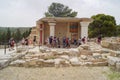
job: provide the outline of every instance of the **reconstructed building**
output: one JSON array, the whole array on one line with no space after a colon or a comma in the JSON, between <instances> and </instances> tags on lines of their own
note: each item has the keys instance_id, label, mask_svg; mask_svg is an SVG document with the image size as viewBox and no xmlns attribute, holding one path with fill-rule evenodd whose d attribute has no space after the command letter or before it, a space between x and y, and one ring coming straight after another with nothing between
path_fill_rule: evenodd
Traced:
<instances>
[{"instance_id":1,"label":"reconstructed building","mask_svg":"<svg viewBox=\"0 0 120 80\"><path fill-rule=\"evenodd\" d=\"M48 18L43 18L37 21L36 22L36 26L32 28L32 29L31 33L29 37L31 40L35 40L38 42L36 43L43 44L44 44L46 40L47 39L51 36L59 37L61 40L63 37L67 37L71 39L72 41L72 39L76 39L86 37L88 37L88 27L89 23L93 20L89 18L79 18L63 17L50 17Z\"/></svg>"}]
</instances>

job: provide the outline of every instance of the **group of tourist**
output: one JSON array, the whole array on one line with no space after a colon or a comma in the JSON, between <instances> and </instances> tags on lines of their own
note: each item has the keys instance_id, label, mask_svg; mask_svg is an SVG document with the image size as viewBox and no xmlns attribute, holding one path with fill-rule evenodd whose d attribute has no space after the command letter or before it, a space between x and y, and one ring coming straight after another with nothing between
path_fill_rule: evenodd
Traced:
<instances>
[{"instance_id":1,"label":"group of tourist","mask_svg":"<svg viewBox=\"0 0 120 80\"><path fill-rule=\"evenodd\" d=\"M49 46L54 48L55 47L56 47L60 48L60 39L56 37L50 36L46 42Z\"/></svg>"},{"instance_id":2,"label":"group of tourist","mask_svg":"<svg viewBox=\"0 0 120 80\"><path fill-rule=\"evenodd\" d=\"M35 37L33 40L32 40L28 38L23 38L21 41L22 46L23 45L27 45L26 46L33 44L31 45L36 46L37 42Z\"/></svg>"},{"instance_id":3,"label":"group of tourist","mask_svg":"<svg viewBox=\"0 0 120 80\"><path fill-rule=\"evenodd\" d=\"M81 38L78 39L78 40L74 38L74 39L71 40L71 39L67 37L63 37L61 41L59 37L55 37L51 36L46 40L46 43L49 47L54 48L60 48L61 47L66 48L70 48L71 43L72 44L76 46L78 46L82 44L84 44L88 41L90 40L85 37ZM28 38L23 38L21 41L22 46L26 45L27 46L32 43L33 43L34 47L35 45L37 42L36 43L36 38L34 39L32 40L34 41L28 40ZM13 38L12 37L9 41L9 50L14 50L14 46L15 42ZM102 37L100 36L98 36L97 41L98 45L99 44L101 43Z\"/></svg>"},{"instance_id":4,"label":"group of tourist","mask_svg":"<svg viewBox=\"0 0 120 80\"><path fill-rule=\"evenodd\" d=\"M29 39L28 41L28 38L23 38L20 42L22 46L22 47L27 46L31 43ZM9 50L11 50L9 51L14 50L15 42L15 41L12 37L9 41Z\"/></svg>"},{"instance_id":5,"label":"group of tourist","mask_svg":"<svg viewBox=\"0 0 120 80\"><path fill-rule=\"evenodd\" d=\"M71 39L67 37L63 37L61 40L59 37L55 37L51 36L47 39L46 38L46 43L49 47L56 48L60 48L61 47L66 48L70 48L71 43L72 44L76 46L78 46L82 44L85 44L86 42L86 37L84 37L81 39L79 38L78 40L74 38L74 39L71 40Z\"/></svg>"},{"instance_id":6,"label":"group of tourist","mask_svg":"<svg viewBox=\"0 0 120 80\"><path fill-rule=\"evenodd\" d=\"M70 48L70 39L66 37L64 37L63 40L63 48Z\"/></svg>"},{"instance_id":7,"label":"group of tourist","mask_svg":"<svg viewBox=\"0 0 120 80\"><path fill-rule=\"evenodd\" d=\"M22 45L24 45L28 46L29 42L30 41L26 38L23 38L21 42Z\"/></svg>"}]
</instances>

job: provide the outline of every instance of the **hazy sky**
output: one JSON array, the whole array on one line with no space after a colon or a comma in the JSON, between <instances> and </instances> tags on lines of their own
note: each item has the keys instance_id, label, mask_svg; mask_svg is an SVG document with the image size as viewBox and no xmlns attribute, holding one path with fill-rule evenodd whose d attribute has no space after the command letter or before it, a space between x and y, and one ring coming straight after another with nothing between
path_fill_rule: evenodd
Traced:
<instances>
[{"instance_id":1,"label":"hazy sky","mask_svg":"<svg viewBox=\"0 0 120 80\"><path fill-rule=\"evenodd\" d=\"M44 17L44 13L45 13L52 2L58 2L63 4L67 6L75 11L79 12L78 13L77 17L87 17L89 18L93 15L95 15L99 13L102 13L111 15L115 17L117 24L120 24L120 0L0 0L0 26L10 27L14 27L14 26L18 27L31 26L35 26L37 20L43 17Z\"/></svg>"}]
</instances>

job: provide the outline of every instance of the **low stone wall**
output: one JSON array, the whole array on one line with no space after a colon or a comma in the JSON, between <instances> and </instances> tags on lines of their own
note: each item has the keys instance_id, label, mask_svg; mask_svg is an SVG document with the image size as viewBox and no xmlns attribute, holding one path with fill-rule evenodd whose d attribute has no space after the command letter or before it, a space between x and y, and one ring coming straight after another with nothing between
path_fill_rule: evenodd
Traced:
<instances>
[{"instance_id":1,"label":"low stone wall","mask_svg":"<svg viewBox=\"0 0 120 80\"><path fill-rule=\"evenodd\" d=\"M11 66L26 67L62 67L77 66L107 66L108 64L106 55L108 55L107 50L106 52L101 50L101 48L99 49L98 50L99 46L98 46L95 48L94 49L89 46L90 45L84 44L86 45L82 45L77 48L71 49L53 49L45 47L46 48L42 47L40 48L40 52L30 52L26 55L20 59L15 61L10 64Z\"/></svg>"},{"instance_id":2,"label":"low stone wall","mask_svg":"<svg viewBox=\"0 0 120 80\"><path fill-rule=\"evenodd\" d=\"M108 65L113 69L117 71L120 71L120 38L114 37L112 38L107 38L102 41L101 46L108 49L108 51L110 54L108 57L107 62L108 60Z\"/></svg>"},{"instance_id":3,"label":"low stone wall","mask_svg":"<svg viewBox=\"0 0 120 80\"><path fill-rule=\"evenodd\" d=\"M101 45L102 47L114 50L120 50L120 43L116 42L103 41L102 40Z\"/></svg>"},{"instance_id":4,"label":"low stone wall","mask_svg":"<svg viewBox=\"0 0 120 80\"><path fill-rule=\"evenodd\" d=\"M111 56L109 56L108 59L108 63L111 68L117 71L120 71L120 58Z\"/></svg>"},{"instance_id":5,"label":"low stone wall","mask_svg":"<svg viewBox=\"0 0 120 80\"><path fill-rule=\"evenodd\" d=\"M27 52L22 52L24 53L18 54L17 55L13 57L8 59L1 62L0 63L0 70L8 66L9 66L10 63L20 58L21 58L27 54Z\"/></svg>"},{"instance_id":6,"label":"low stone wall","mask_svg":"<svg viewBox=\"0 0 120 80\"><path fill-rule=\"evenodd\" d=\"M120 50L120 37L106 37L102 39L101 45L102 47L114 50Z\"/></svg>"}]
</instances>

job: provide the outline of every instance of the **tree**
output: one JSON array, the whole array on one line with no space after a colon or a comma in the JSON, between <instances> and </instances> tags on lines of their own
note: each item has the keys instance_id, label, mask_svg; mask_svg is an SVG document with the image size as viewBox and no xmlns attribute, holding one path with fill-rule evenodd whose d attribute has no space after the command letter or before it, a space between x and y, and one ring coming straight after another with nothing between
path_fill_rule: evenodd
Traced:
<instances>
[{"instance_id":1,"label":"tree","mask_svg":"<svg viewBox=\"0 0 120 80\"><path fill-rule=\"evenodd\" d=\"M68 6L64 6L63 4L59 3L53 3L49 6L48 10L49 11L45 13L45 16L48 17L73 17L77 16L77 12L73 11L73 13L71 8L70 10Z\"/></svg>"},{"instance_id":2,"label":"tree","mask_svg":"<svg viewBox=\"0 0 120 80\"><path fill-rule=\"evenodd\" d=\"M2 42L5 43L8 41L5 39L7 39L6 34L6 32L3 32L2 35Z\"/></svg>"},{"instance_id":3,"label":"tree","mask_svg":"<svg viewBox=\"0 0 120 80\"><path fill-rule=\"evenodd\" d=\"M9 41L11 37L11 32L9 28L7 30L6 37L7 41Z\"/></svg>"},{"instance_id":4,"label":"tree","mask_svg":"<svg viewBox=\"0 0 120 80\"><path fill-rule=\"evenodd\" d=\"M98 14L96 15L95 15L91 17L94 21L89 25L89 37L99 37L97 36L101 35L105 37L106 36L111 37L109 36L114 36L116 33L116 22L114 17L109 15L102 14Z\"/></svg>"},{"instance_id":5,"label":"tree","mask_svg":"<svg viewBox=\"0 0 120 80\"><path fill-rule=\"evenodd\" d=\"M30 30L25 31L22 35L24 38L28 37L31 32L31 29L33 28L28 29Z\"/></svg>"},{"instance_id":6,"label":"tree","mask_svg":"<svg viewBox=\"0 0 120 80\"><path fill-rule=\"evenodd\" d=\"M19 29L18 28L15 34L15 37L14 37L17 43L18 42L22 39L22 37L21 33Z\"/></svg>"},{"instance_id":7,"label":"tree","mask_svg":"<svg viewBox=\"0 0 120 80\"><path fill-rule=\"evenodd\" d=\"M2 42L2 33L0 31L0 45Z\"/></svg>"},{"instance_id":8,"label":"tree","mask_svg":"<svg viewBox=\"0 0 120 80\"><path fill-rule=\"evenodd\" d=\"M28 37L29 32L27 31L26 31L21 35L25 38Z\"/></svg>"},{"instance_id":9,"label":"tree","mask_svg":"<svg viewBox=\"0 0 120 80\"><path fill-rule=\"evenodd\" d=\"M117 25L116 28L116 35L119 36L120 36L120 25Z\"/></svg>"}]
</instances>

